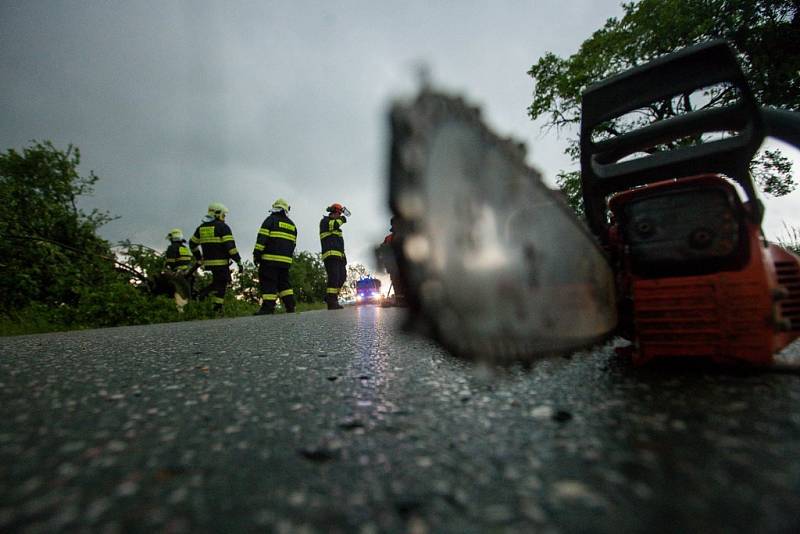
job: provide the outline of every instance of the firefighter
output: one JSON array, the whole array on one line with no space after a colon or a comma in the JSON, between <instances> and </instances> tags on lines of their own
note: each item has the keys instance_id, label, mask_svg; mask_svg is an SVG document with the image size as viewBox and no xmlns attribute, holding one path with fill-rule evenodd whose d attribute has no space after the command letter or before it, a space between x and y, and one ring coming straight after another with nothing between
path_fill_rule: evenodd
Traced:
<instances>
[{"instance_id":1,"label":"firefighter","mask_svg":"<svg viewBox=\"0 0 800 534\"><path fill-rule=\"evenodd\" d=\"M166 238L170 243L166 252L166 268L171 271L181 274L187 274L191 267L193 255L186 245L186 241L183 235L182 230L178 228L174 228L167 234Z\"/></svg>"},{"instance_id":2,"label":"firefighter","mask_svg":"<svg viewBox=\"0 0 800 534\"><path fill-rule=\"evenodd\" d=\"M285 199L277 199L272 205L269 216L264 220L258 233L253 255L258 271L262 302L261 307L255 315L273 314L277 298L281 299L287 313L293 313L295 309L295 301L294 294L289 281L289 269L292 263L297 236L296 226L288 216L291 207Z\"/></svg>"},{"instance_id":3,"label":"firefighter","mask_svg":"<svg viewBox=\"0 0 800 534\"><path fill-rule=\"evenodd\" d=\"M195 258L205 269L210 271L212 275L212 283L199 292L198 299L202 300L210 294L216 312L222 311L226 289L231 280L229 265L231 259L235 262L240 273L242 269L241 258L236 246L230 227L224 222L229 211L223 204L215 202L208 205L208 212L190 239L190 248Z\"/></svg>"},{"instance_id":4,"label":"firefighter","mask_svg":"<svg viewBox=\"0 0 800 534\"><path fill-rule=\"evenodd\" d=\"M403 282L401 278L396 258L394 253L396 226L396 217L391 217L390 232L384 239L383 243L378 247L376 251L379 263L385 268L390 277L391 285L394 290L394 301L396 305L405 305L405 292Z\"/></svg>"},{"instance_id":5,"label":"firefighter","mask_svg":"<svg viewBox=\"0 0 800 534\"><path fill-rule=\"evenodd\" d=\"M340 204L335 203L326 208L327 213L320 222L320 236L322 256L327 275L326 302L329 310L344 308L338 303L338 296L346 278L346 258L344 248L344 242L341 227L346 221L346 216L350 216L349 210Z\"/></svg>"},{"instance_id":6,"label":"firefighter","mask_svg":"<svg viewBox=\"0 0 800 534\"><path fill-rule=\"evenodd\" d=\"M170 295L175 299L178 310L183 312L183 307L187 304L192 295L194 278L193 257L191 251L187 246L181 229L173 228L165 237L170 243L165 254L165 269L151 278L153 295Z\"/></svg>"}]
</instances>

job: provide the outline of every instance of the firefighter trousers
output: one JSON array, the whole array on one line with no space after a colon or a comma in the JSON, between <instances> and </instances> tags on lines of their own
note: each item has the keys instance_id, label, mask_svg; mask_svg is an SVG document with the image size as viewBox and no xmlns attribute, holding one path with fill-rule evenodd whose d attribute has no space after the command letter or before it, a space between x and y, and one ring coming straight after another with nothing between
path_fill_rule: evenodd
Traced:
<instances>
[{"instance_id":1,"label":"firefighter trousers","mask_svg":"<svg viewBox=\"0 0 800 534\"><path fill-rule=\"evenodd\" d=\"M327 277L326 300L329 302L334 301L338 301L338 296L343 285L346 279L346 263L343 258L333 257L328 257L324 261Z\"/></svg>"},{"instance_id":2,"label":"firefighter trousers","mask_svg":"<svg viewBox=\"0 0 800 534\"><path fill-rule=\"evenodd\" d=\"M227 287L231 280L231 276L229 268L227 267L211 268L212 279L211 283L198 293L198 300L202 300L211 295L211 299L214 304L215 309L220 309L222 308Z\"/></svg>"},{"instance_id":3,"label":"firefighter trousers","mask_svg":"<svg viewBox=\"0 0 800 534\"><path fill-rule=\"evenodd\" d=\"M259 266L259 283L261 292L262 306L262 310L267 311L273 310L276 304L276 300L280 298L287 312L291 313L295 311L295 300L289 279L289 267L278 267L262 262Z\"/></svg>"}]
</instances>

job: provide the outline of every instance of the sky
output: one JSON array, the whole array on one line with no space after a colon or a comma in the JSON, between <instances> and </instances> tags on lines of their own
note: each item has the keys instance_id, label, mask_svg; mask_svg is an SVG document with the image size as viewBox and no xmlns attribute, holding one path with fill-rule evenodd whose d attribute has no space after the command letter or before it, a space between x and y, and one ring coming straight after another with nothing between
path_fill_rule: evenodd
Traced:
<instances>
[{"instance_id":1,"label":"sky","mask_svg":"<svg viewBox=\"0 0 800 534\"><path fill-rule=\"evenodd\" d=\"M585 0L294 1L163 1L1 2L0 9L0 150L20 149L33 140L50 140L61 149L72 143L81 149L83 174L93 171L100 177L92 197L83 200L82 207L106 210L119 218L102 228L101 235L113 242L127 239L164 251L166 231L179 226L188 236L199 223L210 202L223 202L230 210L228 220L243 256L250 260L257 231L274 200L282 196L293 206L289 214L298 227L298 250L319 251L318 224L326 206L338 201L353 212L344 230L348 260L372 265L374 248L388 232L387 180L388 128L387 110L394 99L412 96L418 85L418 66L428 66L434 86L460 93L483 110L484 118L496 132L526 142L529 160L551 185L558 170L572 167L564 151L567 133L545 132L525 114L535 86L527 71L547 50L567 57L608 18L622 14L619 0ZM782 233L784 224L800 227L800 191L778 200L767 199L766 231L771 238Z\"/></svg>"}]
</instances>

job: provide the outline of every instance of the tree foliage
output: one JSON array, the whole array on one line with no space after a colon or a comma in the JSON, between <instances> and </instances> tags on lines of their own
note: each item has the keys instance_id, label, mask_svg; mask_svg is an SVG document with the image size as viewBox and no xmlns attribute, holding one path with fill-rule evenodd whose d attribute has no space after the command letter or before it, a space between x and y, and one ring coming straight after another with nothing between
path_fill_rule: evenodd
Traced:
<instances>
[{"instance_id":1,"label":"tree foliage","mask_svg":"<svg viewBox=\"0 0 800 534\"><path fill-rule=\"evenodd\" d=\"M260 304L261 298L261 294L258 277L258 269L253 262L245 259L242 263L242 271L233 273L231 287L231 291L241 299L247 302L255 304ZM197 285L198 289L211 283L211 277L207 273L203 273L203 277Z\"/></svg>"},{"instance_id":2,"label":"tree foliage","mask_svg":"<svg viewBox=\"0 0 800 534\"><path fill-rule=\"evenodd\" d=\"M800 42L800 3L796 0L642 0L623 4L624 17L607 19L604 26L583 42L578 52L567 58L561 58L549 51L530 68L529 75L535 79L534 98L527 112L532 119L545 117L545 128L570 128L580 123L581 92L590 84L689 45L715 38L724 38L733 45L756 97L761 104L792 110L800 110L800 54L792 53ZM756 181L766 193L779 196L794 190L791 163L777 152L762 152L754 161L751 170ZM573 206L579 208L581 204L579 174L575 172L561 172L557 182ZM681 112L671 105L651 110L663 118ZM709 101L723 102L734 96L721 91L708 93ZM575 160L578 156L577 139L571 138L566 153ZM625 125L617 124L613 127L625 129Z\"/></svg>"},{"instance_id":3,"label":"tree foliage","mask_svg":"<svg viewBox=\"0 0 800 534\"><path fill-rule=\"evenodd\" d=\"M294 291L296 300L302 303L320 302L324 300L326 292L327 278L324 266L319 253L314 253L307 251L302 251L295 254L290 272L290 281Z\"/></svg>"},{"instance_id":4,"label":"tree foliage","mask_svg":"<svg viewBox=\"0 0 800 534\"><path fill-rule=\"evenodd\" d=\"M151 278L161 272L165 269L166 261L165 255L149 247L139 244L133 243L129 240L123 240L114 247L117 257L129 267L132 278L131 282L135 284L145 278Z\"/></svg>"},{"instance_id":5,"label":"tree foliage","mask_svg":"<svg viewBox=\"0 0 800 534\"><path fill-rule=\"evenodd\" d=\"M38 302L50 305L75 304L84 290L115 277L109 244L96 235L96 230L112 218L107 214L95 210L87 214L76 206L80 195L90 194L98 178L91 171L87 177L79 175L80 151L71 145L62 151L46 141L34 143L20 152L10 149L0 156L0 200L3 206L0 216L0 265L4 273L0 278L0 311L12 309Z\"/></svg>"},{"instance_id":6,"label":"tree foliage","mask_svg":"<svg viewBox=\"0 0 800 534\"><path fill-rule=\"evenodd\" d=\"M751 165L751 173L759 186L766 192L774 196L783 196L793 191L795 187L795 183L791 180L792 172L792 162L777 150L764 150L758 158L754 159Z\"/></svg>"}]
</instances>

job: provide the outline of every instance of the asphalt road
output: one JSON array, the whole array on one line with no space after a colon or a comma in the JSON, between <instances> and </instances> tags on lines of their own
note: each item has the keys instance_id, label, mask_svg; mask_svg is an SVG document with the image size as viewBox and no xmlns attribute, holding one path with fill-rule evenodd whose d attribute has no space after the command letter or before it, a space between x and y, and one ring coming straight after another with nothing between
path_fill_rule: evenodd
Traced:
<instances>
[{"instance_id":1,"label":"asphalt road","mask_svg":"<svg viewBox=\"0 0 800 534\"><path fill-rule=\"evenodd\" d=\"M57 530L199 532L264 531L287 532L800 532L800 375L629 368L608 347L520 369L489 373L451 357L425 340L399 332L401 309L368 308L123 328L0 339L0 531L49 532Z\"/></svg>"}]
</instances>

